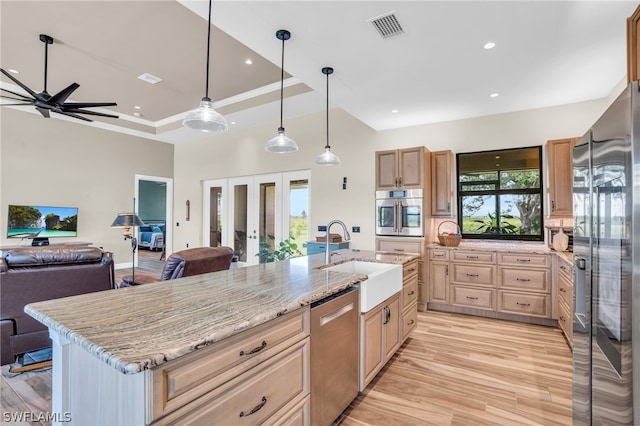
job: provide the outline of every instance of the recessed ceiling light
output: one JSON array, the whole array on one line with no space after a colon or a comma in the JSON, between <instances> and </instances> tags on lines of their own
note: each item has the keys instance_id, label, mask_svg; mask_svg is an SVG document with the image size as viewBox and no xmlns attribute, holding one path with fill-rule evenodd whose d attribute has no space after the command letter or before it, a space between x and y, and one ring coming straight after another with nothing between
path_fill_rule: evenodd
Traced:
<instances>
[{"instance_id":1,"label":"recessed ceiling light","mask_svg":"<svg viewBox=\"0 0 640 426\"><path fill-rule=\"evenodd\" d=\"M145 73L139 76L138 77L138 78L148 83L152 84L156 84L162 81L162 79L149 73Z\"/></svg>"},{"instance_id":2,"label":"recessed ceiling light","mask_svg":"<svg viewBox=\"0 0 640 426\"><path fill-rule=\"evenodd\" d=\"M140 110L142 108L140 106L136 105L135 104L134 109Z\"/></svg>"},{"instance_id":3,"label":"recessed ceiling light","mask_svg":"<svg viewBox=\"0 0 640 426\"><path fill-rule=\"evenodd\" d=\"M231 124L234 125L237 123L235 121L231 121Z\"/></svg>"},{"instance_id":4,"label":"recessed ceiling light","mask_svg":"<svg viewBox=\"0 0 640 426\"><path fill-rule=\"evenodd\" d=\"M19 74L19 71L14 69L9 69L8 71L15 74Z\"/></svg>"},{"instance_id":5,"label":"recessed ceiling light","mask_svg":"<svg viewBox=\"0 0 640 426\"><path fill-rule=\"evenodd\" d=\"M144 115L138 112L134 112L134 113L133 115L137 117L141 117Z\"/></svg>"},{"instance_id":6,"label":"recessed ceiling light","mask_svg":"<svg viewBox=\"0 0 640 426\"><path fill-rule=\"evenodd\" d=\"M246 59L245 62L245 64L249 65L253 64L253 61L250 59Z\"/></svg>"},{"instance_id":7,"label":"recessed ceiling light","mask_svg":"<svg viewBox=\"0 0 640 426\"><path fill-rule=\"evenodd\" d=\"M400 111L396 109L394 109L390 112L394 113L398 113Z\"/></svg>"},{"instance_id":8,"label":"recessed ceiling light","mask_svg":"<svg viewBox=\"0 0 640 426\"><path fill-rule=\"evenodd\" d=\"M489 95L491 98L495 98L499 96L499 94L497 93L493 93Z\"/></svg>"},{"instance_id":9,"label":"recessed ceiling light","mask_svg":"<svg viewBox=\"0 0 640 426\"><path fill-rule=\"evenodd\" d=\"M488 42L482 47L487 50L493 49L496 45L496 43L492 42Z\"/></svg>"}]
</instances>

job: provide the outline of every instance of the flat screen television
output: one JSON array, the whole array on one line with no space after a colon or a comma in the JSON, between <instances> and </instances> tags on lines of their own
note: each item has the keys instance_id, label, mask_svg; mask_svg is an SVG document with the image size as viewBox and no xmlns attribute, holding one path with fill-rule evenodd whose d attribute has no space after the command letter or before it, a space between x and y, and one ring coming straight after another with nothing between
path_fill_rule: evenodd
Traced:
<instances>
[{"instance_id":1,"label":"flat screen television","mask_svg":"<svg viewBox=\"0 0 640 426\"><path fill-rule=\"evenodd\" d=\"M8 205L8 215L7 238L33 239L33 245L44 245L48 244L48 238L65 237L77 237L77 224L78 208L70 207L39 206L37 205L23 206L19 205Z\"/></svg>"}]
</instances>

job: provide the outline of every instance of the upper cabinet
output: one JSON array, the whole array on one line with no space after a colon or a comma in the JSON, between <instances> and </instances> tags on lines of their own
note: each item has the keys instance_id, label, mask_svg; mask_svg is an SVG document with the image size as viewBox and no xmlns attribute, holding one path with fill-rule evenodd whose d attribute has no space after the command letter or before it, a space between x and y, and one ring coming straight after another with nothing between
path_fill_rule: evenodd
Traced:
<instances>
[{"instance_id":1,"label":"upper cabinet","mask_svg":"<svg viewBox=\"0 0 640 426\"><path fill-rule=\"evenodd\" d=\"M548 162L547 168L548 172L549 212L549 217L565 217L573 215L572 202L572 155L574 147L579 138L566 138L568 139L550 140L547 142L546 147Z\"/></svg>"},{"instance_id":2,"label":"upper cabinet","mask_svg":"<svg viewBox=\"0 0 640 426\"><path fill-rule=\"evenodd\" d=\"M627 80L628 82L640 80L640 6L639 5L632 16L627 19L627 54L628 76Z\"/></svg>"},{"instance_id":3,"label":"upper cabinet","mask_svg":"<svg viewBox=\"0 0 640 426\"><path fill-rule=\"evenodd\" d=\"M453 157L453 153L448 150L444 151L431 152L431 184L432 188L431 209L432 216L437 217L454 217L453 186L454 176Z\"/></svg>"},{"instance_id":4,"label":"upper cabinet","mask_svg":"<svg viewBox=\"0 0 640 426\"><path fill-rule=\"evenodd\" d=\"M425 168L427 164L429 152L425 147L410 148L376 152L376 190L411 189L417 189L424 188L425 184Z\"/></svg>"}]
</instances>

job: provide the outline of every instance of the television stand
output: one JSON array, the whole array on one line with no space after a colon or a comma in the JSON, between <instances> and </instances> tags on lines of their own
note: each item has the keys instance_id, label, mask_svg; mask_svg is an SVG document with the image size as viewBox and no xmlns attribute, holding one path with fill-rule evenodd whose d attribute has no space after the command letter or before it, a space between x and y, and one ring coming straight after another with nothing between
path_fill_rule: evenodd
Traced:
<instances>
[{"instance_id":1,"label":"television stand","mask_svg":"<svg viewBox=\"0 0 640 426\"><path fill-rule=\"evenodd\" d=\"M32 246L48 246L49 244L49 239L45 237L39 237L41 238L35 237L37 238L33 238L31 245Z\"/></svg>"}]
</instances>

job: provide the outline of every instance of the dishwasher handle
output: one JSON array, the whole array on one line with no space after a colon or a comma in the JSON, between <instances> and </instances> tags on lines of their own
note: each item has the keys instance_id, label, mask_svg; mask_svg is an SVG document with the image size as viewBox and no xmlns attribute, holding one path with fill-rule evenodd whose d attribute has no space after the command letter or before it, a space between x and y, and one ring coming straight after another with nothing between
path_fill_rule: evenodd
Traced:
<instances>
[{"instance_id":1,"label":"dishwasher handle","mask_svg":"<svg viewBox=\"0 0 640 426\"><path fill-rule=\"evenodd\" d=\"M321 327L328 323L336 319L350 311L354 309L354 303L352 302L346 305L345 305L337 310L324 316L320 317L319 322Z\"/></svg>"}]
</instances>

